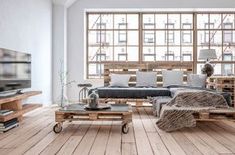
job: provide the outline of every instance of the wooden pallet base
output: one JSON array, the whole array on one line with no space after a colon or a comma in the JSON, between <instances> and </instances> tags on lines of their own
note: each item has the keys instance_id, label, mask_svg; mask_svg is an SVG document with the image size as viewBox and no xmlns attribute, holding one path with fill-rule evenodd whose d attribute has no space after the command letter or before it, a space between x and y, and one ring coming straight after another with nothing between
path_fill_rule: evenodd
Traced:
<instances>
[{"instance_id":1,"label":"wooden pallet base","mask_svg":"<svg viewBox=\"0 0 235 155\"><path fill-rule=\"evenodd\" d=\"M99 98L99 102L102 103L106 103L113 102L119 104L123 104L128 102L132 102L135 103L136 106L139 107L143 106L143 103L146 102L148 103L150 101L147 99L140 99L124 98ZM87 100L85 99L84 98L83 103L87 103Z\"/></svg>"},{"instance_id":2,"label":"wooden pallet base","mask_svg":"<svg viewBox=\"0 0 235 155\"><path fill-rule=\"evenodd\" d=\"M231 108L227 109L218 109L210 110L209 112L205 112L195 113L194 116L195 117L197 121L213 121L226 120L235 121L235 110L234 108Z\"/></svg>"}]
</instances>

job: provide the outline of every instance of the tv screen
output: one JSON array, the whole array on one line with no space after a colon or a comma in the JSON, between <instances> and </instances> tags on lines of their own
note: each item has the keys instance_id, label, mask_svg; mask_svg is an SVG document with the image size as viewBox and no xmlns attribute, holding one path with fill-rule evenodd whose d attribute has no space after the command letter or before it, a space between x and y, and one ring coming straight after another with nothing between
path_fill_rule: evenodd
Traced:
<instances>
[{"instance_id":1,"label":"tv screen","mask_svg":"<svg viewBox=\"0 0 235 155\"><path fill-rule=\"evenodd\" d=\"M18 90L20 90L24 88L30 88L31 86L31 55L26 53L23 53L11 50L0 48L0 93Z\"/></svg>"}]
</instances>

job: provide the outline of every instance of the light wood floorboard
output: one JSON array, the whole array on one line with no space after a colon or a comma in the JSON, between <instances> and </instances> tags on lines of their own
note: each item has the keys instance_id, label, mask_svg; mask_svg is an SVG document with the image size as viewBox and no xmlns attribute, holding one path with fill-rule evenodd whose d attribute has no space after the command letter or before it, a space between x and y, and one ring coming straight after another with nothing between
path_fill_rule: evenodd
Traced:
<instances>
[{"instance_id":1,"label":"light wood floorboard","mask_svg":"<svg viewBox=\"0 0 235 155\"><path fill-rule=\"evenodd\" d=\"M52 130L54 123L54 112L57 108L40 108L27 114L20 126L6 133L0 134L0 155L20 155L24 154L29 155L35 155L39 154L44 155L73 155L140 155L221 155L230 155L235 154L235 123L227 121L221 122L197 122L197 127L193 128L187 128L174 132L167 133L159 129L156 125L157 118L152 115L151 107L147 107L143 108L133 108L133 123L130 124L129 133L124 135L121 131L121 122L108 121L96 122L85 121L83 122L67 122L63 124L64 130L59 134L55 134Z\"/></svg>"}]
</instances>

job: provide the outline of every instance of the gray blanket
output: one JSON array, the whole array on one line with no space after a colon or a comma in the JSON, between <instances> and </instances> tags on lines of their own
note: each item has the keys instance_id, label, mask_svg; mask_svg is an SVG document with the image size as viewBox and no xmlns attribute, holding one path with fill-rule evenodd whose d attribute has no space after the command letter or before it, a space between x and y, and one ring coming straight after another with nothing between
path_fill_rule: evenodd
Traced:
<instances>
[{"instance_id":1,"label":"gray blanket","mask_svg":"<svg viewBox=\"0 0 235 155\"><path fill-rule=\"evenodd\" d=\"M229 108L225 100L222 95L219 95L215 93L201 90L181 89L180 89L175 92L175 95L172 100L162 107L159 120L156 123L159 128L163 130L168 132L180 129L186 127L192 127L196 126L196 121L194 118L193 113L198 112L207 111L211 109L220 108Z\"/></svg>"}]
</instances>

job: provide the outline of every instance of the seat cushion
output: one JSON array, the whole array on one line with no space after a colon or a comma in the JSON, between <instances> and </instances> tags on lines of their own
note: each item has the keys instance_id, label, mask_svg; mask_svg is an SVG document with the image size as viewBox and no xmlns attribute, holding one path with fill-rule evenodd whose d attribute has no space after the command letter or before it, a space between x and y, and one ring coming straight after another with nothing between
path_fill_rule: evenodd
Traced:
<instances>
[{"instance_id":1,"label":"seat cushion","mask_svg":"<svg viewBox=\"0 0 235 155\"><path fill-rule=\"evenodd\" d=\"M152 102L153 115L158 117L160 116L160 112L163 105L167 103L171 100L172 100L172 98L167 96L160 96L158 97L153 97L150 102L151 104Z\"/></svg>"},{"instance_id":2,"label":"seat cushion","mask_svg":"<svg viewBox=\"0 0 235 155\"><path fill-rule=\"evenodd\" d=\"M129 87L125 88L119 87L100 87L95 89L99 90L98 91L99 97L102 98L143 98L143 99L148 97L163 96L170 96L171 94L168 88L149 88Z\"/></svg>"}]
</instances>

